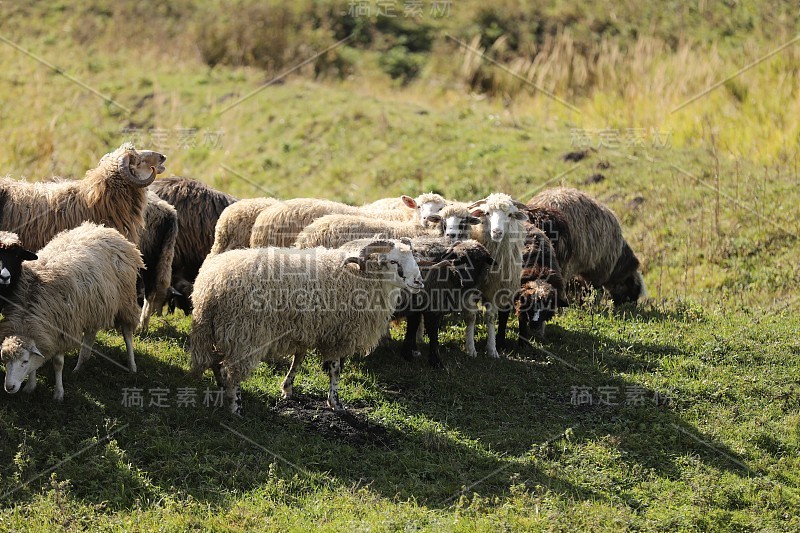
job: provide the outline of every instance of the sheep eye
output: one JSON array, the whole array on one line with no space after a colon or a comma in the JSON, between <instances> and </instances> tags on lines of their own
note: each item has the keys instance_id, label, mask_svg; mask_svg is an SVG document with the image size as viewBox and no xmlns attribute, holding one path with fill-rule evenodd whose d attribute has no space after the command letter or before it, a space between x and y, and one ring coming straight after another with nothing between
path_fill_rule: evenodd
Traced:
<instances>
[{"instance_id":1,"label":"sheep eye","mask_svg":"<svg viewBox=\"0 0 800 533\"><path fill-rule=\"evenodd\" d=\"M395 260L391 260L390 263L393 264L397 264L399 263Z\"/></svg>"}]
</instances>

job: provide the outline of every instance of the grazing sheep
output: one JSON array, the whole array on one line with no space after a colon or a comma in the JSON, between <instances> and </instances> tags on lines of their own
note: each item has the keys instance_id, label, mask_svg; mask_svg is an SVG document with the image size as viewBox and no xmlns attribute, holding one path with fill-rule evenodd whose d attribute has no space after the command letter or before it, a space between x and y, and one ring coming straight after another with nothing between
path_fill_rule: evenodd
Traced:
<instances>
[{"instance_id":1,"label":"grazing sheep","mask_svg":"<svg viewBox=\"0 0 800 533\"><path fill-rule=\"evenodd\" d=\"M515 299L515 307L519 320L519 331L518 344L523 347L530 340L531 334L543 337L546 322L552 319L559 307L566 305L564 280L550 240L543 231L531 224L525 223L526 235L523 253L521 280L521 287ZM510 312L505 309L499 313L499 325L497 335L497 348L504 348L507 322Z\"/></svg>"},{"instance_id":2,"label":"grazing sheep","mask_svg":"<svg viewBox=\"0 0 800 533\"><path fill-rule=\"evenodd\" d=\"M139 319L139 308L136 302L136 272L144 266L138 249L116 230L86 222L76 228L60 233L38 252L38 260L24 263L13 300L6 306L7 316L0 323L0 339L4 339L0 351L6 369L5 390L12 394L18 392L26 378L25 392L32 392L36 386L36 371L47 361L53 358L56 380L54 399L63 400L62 374L65 352L81 346L76 372L89 356L98 330L115 327L121 330L126 344L130 371L136 372L132 336Z\"/></svg>"},{"instance_id":3,"label":"grazing sheep","mask_svg":"<svg viewBox=\"0 0 800 533\"><path fill-rule=\"evenodd\" d=\"M171 279L172 266L178 232L178 216L175 208L165 201L160 199L154 192L148 190L148 202L145 213L145 225L139 244L145 268L139 273L140 296L139 301L142 306L142 311L140 319L140 332L147 332L150 316L155 313L159 316L170 295L169 291Z\"/></svg>"},{"instance_id":4,"label":"grazing sheep","mask_svg":"<svg viewBox=\"0 0 800 533\"><path fill-rule=\"evenodd\" d=\"M495 193L468 206L472 216L481 218L482 222L475 232L475 238L487 248L494 261L493 267L481 288L482 299L486 309L487 339L487 352L490 357L498 358L495 325L499 311L513 309L515 295L519 289L522 266L522 254L526 232L522 221L527 219L527 215L519 209L526 205L516 201L511 196L501 193ZM475 313L468 313L467 318L466 345L468 355L477 356L474 344Z\"/></svg>"},{"instance_id":5,"label":"grazing sheep","mask_svg":"<svg viewBox=\"0 0 800 533\"><path fill-rule=\"evenodd\" d=\"M210 254L215 255L230 250L250 247L252 229L258 216L267 208L279 201L273 198L253 198L251 199L243 199L227 207L220 216L215 227L214 242Z\"/></svg>"},{"instance_id":6,"label":"grazing sheep","mask_svg":"<svg viewBox=\"0 0 800 533\"><path fill-rule=\"evenodd\" d=\"M395 318L406 317L407 326L401 353L404 358L411 360L416 348L417 339L415 334L422 319L429 339L429 364L433 367L441 366L439 355L439 331L442 320L447 314L457 312L478 312L474 305L480 298L479 287L485 280L493 261L485 247L473 240L464 240L451 244L441 238L421 237L411 241L423 277L424 291L414 294L403 290L401 301L395 312Z\"/></svg>"},{"instance_id":7,"label":"grazing sheep","mask_svg":"<svg viewBox=\"0 0 800 533\"><path fill-rule=\"evenodd\" d=\"M615 304L635 301L646 295L646 288L640 270L640 263L623 236L619 221L611 210L583 192L570 188L557 188L543 191L535 196L527 203L527 212L534 223L549 222L561 233L554 243L555 251L565 280L569 281L576 277L580 277L594 286L606 288ZM564 219L560 222L552 216L553 211Z\"/></svg>"},{"instance_id":8,"label":"grazing sheep","mask_svg":"<svg viewBox=\"0 0 800 533\"><path fill-rule=\"evenodd\" d=\"M365 239L358 244L358 252L322 249L264 248L229 251L209 258L197 277L190 339L193 374L198 376L211 367L218 383L223 386L232 412L240 413L239 383L250 376L261 360L272 361L290 355L295 356L282 386L283 397L291 398L294 377L308 350L316 349L330 378L328 405L336 411L344 410L338 398L338 381L342 358L357 353L367 353L375 347L384 333L396 306L400 287L415 291L423 289L421 276L410 246L399 241Z\"/></svg>"},{"instance_id":9,"label":"grazing sheep","mask_svg":"<svg viewBox=\"0 0 800 533\"><path fill-rule=\"evenodd\" d=\"M178 214L179 228L172 271L172 286L177 293L173 291L174 303L187 314L191 313L192 306L191 301L192 285L203 262L213 246L215 226L222 212L230 205L238 200L232 196L214 189L196 180L182 177L173 176L155 181L150 187L159 197L174 206Z\"/></svg>"},{"instance_id":10,"label":"grazing sheep","mask_svg":"<svg viewBox=\"0 0 800 533\"><path fill-rule=\"evenodd\" d=\"M24 248L19 238L16 234L8 232L0 232L0 312L12 296L22 269L22 262L26 261L37 260L37 255Z\"/></svg>"},{"instance_id":11,"label":"grazing sheep","mask_svg":"<svg viewBox=\"0 0 800 533\"><path fill-rule=\"evenodd\" d=\"M30 250L39 250L59 232L79 226L85 220L115 228L133 243L138 244L140 232L143 226L146 201L146 188L164 168L165 155L150 151L137 151L131 143L124 143L119 149L103 156L96 167L87 171L83 180L60 180L44 183L33 183L0 178L0 228L17 233L20 239Z\"/></svg>"},{"instance_id":12,"label":"grazing sheep","mask_svg":"<svg viewBox=\"0 0 800 533\"><path fill-rule=\"evenodd\" d=\"M361 207L362 214L366 216L373 216L389 220L405 221L410 220L417 220L421 225L425 226L429 216L437 213L449 203L441 195L432 192L420 194L416 199L406 195L381 199Z\"/></svg>"}]
</instances>

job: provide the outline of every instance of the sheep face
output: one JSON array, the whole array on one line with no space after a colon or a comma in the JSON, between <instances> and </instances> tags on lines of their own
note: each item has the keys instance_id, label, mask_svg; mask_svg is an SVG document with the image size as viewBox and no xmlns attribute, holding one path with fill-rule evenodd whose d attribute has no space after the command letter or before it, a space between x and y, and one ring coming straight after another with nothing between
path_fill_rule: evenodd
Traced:
<instances>
[{"instance_id":1,"label":"sheep face","mask_svg":"<svg viewBox=\"0 0 800 533\"><path fill-rule=\"evenodd\" d=\"M470 226L479 224L482 221L478 218L473 216L462 217L456 215L450 216L443 220L437 214L432 217L428 217L429 220L436 217L442 228L442 232L446 240L451 243L459 242L470 238Z\"/></svg>"},{"instance_id":2,"label":"sheep face","mask_svg":"<svg viewBox=\"0 0 800 533\"><path fill-rule=\"evenodd\" d=\"M430 194L425 194L416 199L406 195L401 196L402 200L407 207L417 210L418 220L422 226L427 226L427 222L434 222L428 218L442 210L446 206L444 199L438 195Z\"/></svg>"},{"instance_id":3,"label":"sheep face","mask_svg":"<svg viewBox=\"0 0 800 533\"><path fill-rule=\"evenodd\" d=\"M8 247L0 246L0 286L7 286L12 284L18 277L22 269L22 261L37 260L37 255L23 248L19 245L15 245Z\"/></svg>"},{"instance_id":4,"label":"sheep face","mask_svg":"<svg viewBox=\"0 0 800 533\"><path fill-rule=\"evenodd\" d=\"M45 363L46 359L41 353L32 341L15 336L12 336L5 339L0 349L0 353L5 364L6 372L4 387L6 392L13 394L20 390L23 382L29 375L37 370Z\"/></svg>"},{"instance_id":5,"label":"sheep face","mask_svg":"<svg viewBox=\"0 0 800 533\"><path fill-rule=\"evenodd\" d=\"M493 209L489 210L479 209L472 211L473 216L486 218L486 223L488 227L489 236L493 242L501 242L508 232L512 220L519 220L517 221L527 220L527 215L513 207L512 209Z\"/></svg>"}]
</instances>

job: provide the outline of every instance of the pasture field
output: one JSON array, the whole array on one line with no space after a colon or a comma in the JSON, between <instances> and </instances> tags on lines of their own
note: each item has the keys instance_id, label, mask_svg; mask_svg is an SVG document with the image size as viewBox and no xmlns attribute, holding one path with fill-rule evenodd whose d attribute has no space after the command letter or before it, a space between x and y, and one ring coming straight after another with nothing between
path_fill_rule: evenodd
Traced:
<instances>
[{"instance_id":1,"label":"pasture field","mask_svg":"<svg viewBox=\"0 0 800 533\"><path fill-rule=\"evenodd\" d=\"M64 404L52 402L53 372L45 366L33 395L0 393L0 529L5 530L505 530L679 530L794 531L800 529L800 286L798 126L800 71L797 10L785 2L763 9L753 1L656 10L633 2L601 2L589 9L576 2L453 2L449 13L406 18L400 1L396 17L345 16L353 2L222 2L90 0L78 7L69 2L0 2L0 172L15 178L78 177L124 140L167 154L167 173L193 177L242 198L319 196L358 204L389 196L435 190L449 198L473 200L499 190L525 202L541 189L564 184L583 189L615 209L631 247L642 260L649 300L615 309L603 299L565 310L548 327L546 339L492 361L481 353L486 331L479 325L477 360L462 353L464 325L454 318L443 331L442 370L397 356L404 326L394 326L389 344L345 363L340 393L350 413L339 417L323 407L328 379L311 357L296 378L296 400L281 400L279 384L287 368L264 365L244 384L245 416L237 419L218 406L212 377L188 378L190 319L179 313L154 319L149 333L135 339L139 373L124 372L124 343L114 332L99 334L96 356L79 376L70 374L78 354L68 354ZM485 52L499 67L453 40Z\"/></svg>"}]
</instances>

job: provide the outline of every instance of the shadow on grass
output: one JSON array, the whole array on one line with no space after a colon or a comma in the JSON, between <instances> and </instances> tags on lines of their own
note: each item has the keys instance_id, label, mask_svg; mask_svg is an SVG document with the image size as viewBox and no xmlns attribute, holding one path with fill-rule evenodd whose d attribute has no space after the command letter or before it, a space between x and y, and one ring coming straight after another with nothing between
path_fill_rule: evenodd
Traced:
<instances>
[{"instance_id":1,"label":"shadow on grass","mask_svg":"<svg viewBox=\"0 0 800 533\"><path fill-rule=\"evenodd\" d=\"M375 388L376 401L350 406L350 413L342 417L325 409L324 399L300 393L294 401L279 400L278 391L245 386L245 418L236 418L214 403L216 388L208 375L200 383L189 379L183 367L137 352L140 372L132 375L97 357L77 377L66 371L64 404L52 402L52 370L44 370L47 379L32 396L5 397L0 408L0 489L2 506L24 503L49 486L52 466L57 480L69 480L72 495L111 511L149 505L170 498L180 501L191 499L225 507L246 492L288 501L324 486L343 489L367 485L382 496L444 509L454 504L461 492L503 497L519 479L583 501L609 499L590 484L578 485L541 467L543 461L557 461L567 451L560 441L581 445L609 436L631 468L638 464L670 478L681 477L675 458L692 452L717 469L749 475L737 454L706 437L680 419L674 407L652 403L638 406L573 405L573 386L632 388L636 383L611 375L608 368L650 368L636 362L643 353L657 354L668 348L641 344L632 351L605 358L602 365L584 353L592 344L614 344L599 334L560 333L554 328L545 349L575 368L542 352L513 353L504 359L468 358L450 343L443 346L444 369L436 371L400 360L395 342L366 358L352 360L344 370L342 386ZM194 405L178 405L179 389L195 390ZM142 406L125 405L136 388L142 396ZM106 350L110 358L121 359L123 351L115 347ZM160 389L167 392L165 406L153 394ZM74 366L75 355L68 357L67 368Z\"/></svg>"}]
</instances>

